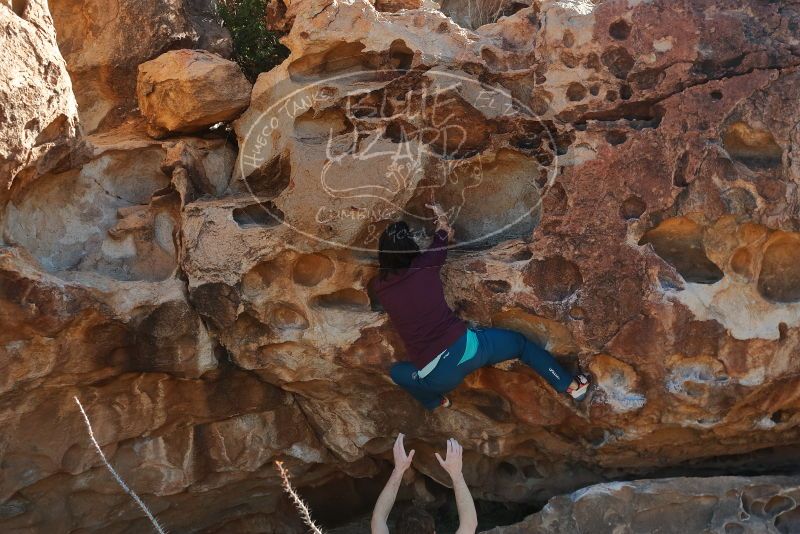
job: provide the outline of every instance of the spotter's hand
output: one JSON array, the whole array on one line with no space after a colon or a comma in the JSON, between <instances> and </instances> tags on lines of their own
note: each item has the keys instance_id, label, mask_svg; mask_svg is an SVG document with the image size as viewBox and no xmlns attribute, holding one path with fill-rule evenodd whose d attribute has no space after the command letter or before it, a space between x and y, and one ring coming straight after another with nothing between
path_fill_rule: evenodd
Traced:
<instances>
[{"instance_id":1,"label":"spotter's hand","mask_svg":"<svg viewBox=\"0 0 800 534\"><path fill-rule=\"evenodd\" d=\"M395 466L396 471L403 472L410 467L415 451L411 449L410 453L406 454L403 441L404 439L404 434L400 433L395 442L393 449L393 453Z\"/></svg>"}]
</instances>

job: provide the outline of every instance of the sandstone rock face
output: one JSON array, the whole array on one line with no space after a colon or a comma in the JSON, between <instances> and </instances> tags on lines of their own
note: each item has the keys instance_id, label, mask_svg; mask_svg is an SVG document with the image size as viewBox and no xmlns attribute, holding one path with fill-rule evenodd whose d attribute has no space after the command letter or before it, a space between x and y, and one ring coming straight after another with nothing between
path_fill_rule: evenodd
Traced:
<instances>
[{"instance_id":1,"label":"sandstone rock face","mask_svg":"<svg viewBox=\"0 0 800 534\"><path fill-rule=\"evenodd\" d=\"M217 123L234 119L249 105L251 86L237 64L212 53L199 50L175 50L139 65L136 91L141 112L147 122L149 134L157 137L172 132L192 133Z\"/></svg>"},{"instance_id":2,"label":"sandstone rock face","mask_svg":"<svg viewBox=\"0 0 800 534\"><path fill-rule=\"evenodd\" d=\"M171 48L193 47L216 33L182 34L184 4L122 3L116 12L53 3L54 16L87 131L93 131L55 167L38 158L38 180L14 181L0 213L0 525L4 530L136 532L149 527L138 508L116 485L89 444L73 395L82 398L107 456L172 532L303 532L271 462L283 460L320 521L333 526L369 510L388 471L394 434L402 430L417 453L401 497L436 504L447 478L432 454L451 436L465 445L465 476L477 499L530 504L604 480L780 468L796 464L800 429L800 287L799 138L800 58L796 34L800 13L793 4L710 0L633 2L541 1L498 5L488 24L460 8L409 2L298 0L272 6L291 54L283 64L257 78L247 109L234 124L236 147L219 133L176 130L170 139L153 140L131 109L134 68ZM589 370L598 386L581 406L554 394L536 374L517 363L479 370L452 394L453 409L428 413L389 380L388 368L405 350L367 286L375 272L375 239L390 219L403 215L424 242L433 222L423 205L434 198L451 213L459 241L443 271L447 298L459 315L474 323L517 329L546 346L568 367ZM791 525L796 480L770 479L762 496L760 481L702 481L683 493L674 490L685 482L642 482L677 509L694 510L717 529L709 503L747 502L751 524L777 529ZM629 507L647 508L648 493L634 484L566 498L534 517L582 521L596 511L595 493L621 518L652 525ZM127 47L135 9L164 22ZM173 74L209 84L191 65ZM23 137L9 138L20 155L31 147ZM206 52L178 51L177 57L206 57Z\"/></svg>"},{"instance_id":3,"label":"sandstone rock face","mask_svg":"<svg viewBox=\"0 0 800 534\"><path fill-rule=\"evenodd\" d=\"M800 489L797 478L783 477L718 477L714 478L684 478L604 483L582 489L570 495L552 498L542 511L515 525L489 530L486 534L565 534L578 532L611 533L645 533L658 532L669 533L704 532L725 534L736 533L777 532L783 534L797 532L800 528L800 515L797 505Z\"/></svg>"},{"instance_id":4,"label":"sandstone rock face","mask_svg":"<svg viewBox=\"0 0 800 534\"><path fill-rule=\"evenodd\" d=\"M0 54L4 75L0 80L0 204L15 180L22 180L20 173L33 177L60 164L69 151L69 146L76 135L77 115L76 103L64 61L58 50L52 21L46 1L31 0L26 2L7 2L0 5L0 20L3 30L0 34Z\"/></svg>"},{"instance_id":5,"label":"sandstone rock face","mask_svg":"<svg viewBox=\"0 0 800 534\"><path fill-rule=\"evenodd\" d=\"M83 128L86 133L113 128L130 116L136 105L135 87L138 65L169 50L188 48L201 48L229 58L233 50L229 33L218 23L212 0L120 0L110 5L105 1L52 0L49 4L57 32L58 45L66 62L74 87Z\"/></svg>"}]
</instances>

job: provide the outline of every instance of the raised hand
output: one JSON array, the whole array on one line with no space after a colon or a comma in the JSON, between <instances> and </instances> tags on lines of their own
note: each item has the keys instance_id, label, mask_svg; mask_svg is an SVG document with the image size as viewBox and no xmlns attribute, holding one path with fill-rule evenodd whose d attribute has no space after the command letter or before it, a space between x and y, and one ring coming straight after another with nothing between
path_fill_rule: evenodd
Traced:
<instances>
[{"instance_id":1,"label":"raised hand","mask_svg":"<svg viewBox=\"0 0 800 534\"><path fill-rule=\"evenodd\" d=\"M450 474L451 478L461 474L462 468L462 459L463 447L453 438L447 440L447 449L444 461L438 452L434 454L442 467Z\"/></svg>"},{"instance_id":2,"label":"raised hand","mask_svg":"<svg viewBox=\"0 0 800 534\"><path fill-rule=\"evenodd\" d=\"M439 219L444 219L446 222L447 216L444 210L439 203L431 203L424 205L433 211L435 216Z\"/></svg>"},{"instance_id":3,"label":"raised hand","mask_svg":"<svg viewBox=\"0 0 800 534\"><path fill-rule=\"evenodd\" d=\"M454 230L450 225L446 213L440 204L434 202L425 205L430 209L433 210L436 217L436 230L445 230L447 233L447 240L449 241L453 240Z\"/></svg>"},{"instance_id":4,"label":"raised hand","mask_svg":"<svg viewBox=\"0 0 800 534\"><path fill-rule=\"evenodd\" d=\"M394 504L399 487L400 487L404 472L410 467L414 454L414 449L407 455L403 443L404 435L400 433L395 442L393 448L393 452L395 467L390 477L378 498L373 513L371 521L371 530L372 534L389 534L387 523L388 517Z\"/></svg>"},{"instance_id":5,"label":"raised hand","mask_svg":"<svg viewBox=\"0 0 800 534\"><path fill-rule=\"evenodd\" d=\"M401 473L408 469L410 467L415 451L411 449L410 453L406 454L403 441L404 439L404 434L400 433L395 442L393 449L393 453L395 466L395 470Z\"/></svg>"}]
</instances>

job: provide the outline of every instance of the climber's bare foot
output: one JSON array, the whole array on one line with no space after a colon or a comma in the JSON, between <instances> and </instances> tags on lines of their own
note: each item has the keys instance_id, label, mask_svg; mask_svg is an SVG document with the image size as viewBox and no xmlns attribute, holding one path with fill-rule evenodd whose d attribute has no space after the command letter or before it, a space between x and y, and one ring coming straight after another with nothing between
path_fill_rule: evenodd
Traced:
<instances>
[{"instance_id":1,"label":"climber's bare foot","mask_svg":"<svg viewBox=\"0 0 800 534\"><path fill-rule=\"evenodd\" d=\"M566 391L572 398L578 401L582 401L586 397L590 384L589 378L585 375L578 373L568 387Z\"/></svg>"}]
</instances>

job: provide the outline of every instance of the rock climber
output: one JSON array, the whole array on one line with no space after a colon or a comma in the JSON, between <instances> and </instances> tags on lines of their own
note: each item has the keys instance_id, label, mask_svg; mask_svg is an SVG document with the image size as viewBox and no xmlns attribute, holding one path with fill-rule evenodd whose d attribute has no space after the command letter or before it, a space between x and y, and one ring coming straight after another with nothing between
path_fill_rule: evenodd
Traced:
<instances>
[{"instance_id":1,"label":"rock climber","mask_svg":"<svg viewBox=\"0 0 800 534\"><path fill-rule=\"evenodd\" d=\"M474 534L478 526L476 509L462 473L462 446L454 439L449 439L444 460L437 451L435 457L450 477L455 495L459 521L459 526L455 534ZM374 509L371 521L371 534L389 534L387 520L393 506L404 472L410 467L415 451L406 454L403 441L405 436L401 432L395 441L393 452L395 467L387 483L379 496ZM395 534L435 534L435 524L432 516L420 508L410 508L396 521Z\"/></svg>"},{"instance_id":2,"label":"rock climber","mask_svg":"<svg viewBox=\"0 0 800 534\"><path fill-rule=\"evenodd\" d=\"M440 271L446 259L448 243L452 240L454 232L443 209L437 204L426 204L436 217L436 227L432 243L427 250L420 251L408 224L403 221L394 222L385 229L379 240L379 274L371 283L372 289L404 343L410 361L394 363L390 373L393 381L406 390L429 410L451 405L445 394L456 388L468 374L482 367L518 358L536 371L557 391L567 394L579 401L584 399L589 387L589 378L582 374L570 376L546 350L517 332L498 328L470 328L446 305Z\"/></svg>"}]
</instances>

